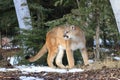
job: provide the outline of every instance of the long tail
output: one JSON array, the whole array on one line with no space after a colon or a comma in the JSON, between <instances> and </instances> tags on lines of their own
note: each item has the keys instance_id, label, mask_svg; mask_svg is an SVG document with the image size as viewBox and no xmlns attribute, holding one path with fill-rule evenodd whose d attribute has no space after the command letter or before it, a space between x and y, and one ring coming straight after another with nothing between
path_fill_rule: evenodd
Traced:
<instances>
[{"instance_id":1,"label":"long tail","mask_svg":"<svg viewBox=\"0 0 120 80\"><path fill-rule=\"evenodd\" d=\"M46 52L47 54L47 48L45 43L42 48L40 50L35 56L26 58L27 59L29 60L27 61L33 62L37 60L42 57Z\"/></svg>"}]
</instances>

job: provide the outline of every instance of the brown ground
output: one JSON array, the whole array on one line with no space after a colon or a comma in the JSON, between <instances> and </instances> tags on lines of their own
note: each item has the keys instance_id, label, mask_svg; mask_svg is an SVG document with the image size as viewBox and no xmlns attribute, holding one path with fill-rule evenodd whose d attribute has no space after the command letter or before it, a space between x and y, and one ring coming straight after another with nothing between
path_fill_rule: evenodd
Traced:
<instances>
[{"instance_id":1,"label":"brown ground","mask_svg":"<svg viewBox=\"0 0 120 80\"><path fill-rule=\"evenodd\" d=\"M82 72L68 73L54 73L50 72L52 73L48 72L50 73L43 72L35 73L23 74L22 72L18 71L4 72L0 72L0 80L20 80L19 77L22 76L31 76L35 77L42 78L45 80L119 80L120 78L120 68L115 68L109 69L111 68L106 68L104 67L103 69L93 70L86 71Z\"/></svg>"},{"instance_id":2,"label":"brown ground","mask_svg":"<svg viewBox=\"0 0 120 80\"><path fill-rule=\"evenodd\" d=\"M92 63L91 65L86 67L82 66L80 67L86 69L84 72L80 72L68 73L61 73L53 72L55 73L51 72L38 72L25 74L20 71L14 71L4 72L0 72L0 80L20 80L19 77L21 76L32 77L36 77L41 78L45 80L120 80L120 61L112 61L108 60L101 62L102 61ZM11 67L13 66L7 64L6 66Z\"/></svg>"},{"instance_id":3,"label":"brown ground","mask_svg":"<svg viewBox=\"0 0 120 80\"><path fill-rule=\"evenodd\" d=\"M107 59L103 61L98 61L93 63L86 67L87 66L80 66L78 65L76 66L82 68L87 69L83 72L79 72L69 73L58 73L48 72L50 73L46 72L32 73L25 74L20 71L14 71L4 72L0 72L0 80L20 80L19 78L20 76L24 76L28 77L31 76L35 77L42 78L45 80L120 80L120 61L115 61L111 59ZM10 68L8 67L12 68L14 66L12 66L7 62L4 60L0 60L0 64L2 64L2 68L3 67Z\"/></svg>"}]
</instances>

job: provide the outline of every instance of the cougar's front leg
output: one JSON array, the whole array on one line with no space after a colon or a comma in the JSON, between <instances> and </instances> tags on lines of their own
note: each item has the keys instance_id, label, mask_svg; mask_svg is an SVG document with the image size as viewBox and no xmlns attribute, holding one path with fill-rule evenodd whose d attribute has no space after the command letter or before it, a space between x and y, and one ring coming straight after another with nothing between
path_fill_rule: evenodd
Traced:
<instances>
[{"instance_id":1,"label":"cougar's front leg","mask_svg":"<svg viewBox=\"0 0 120 80\"><path fill-rule=\"evenodd\" d=\"M66 53L68 62L68 66L66 67L70 68L73 68L74 66L74 59L73 52L70 47L70 42L68 41L66 41L67 44L66 49Z\"/></svg>"},{"instance_id":2,"label":"cougar's front leg","mask_svg":"<svg viewBox=\"0 0 120 80\"><path fill-rule=\"evenodd\" d=\"M86 48L81 48L83 49L80 49L84 63L84 65L88 65L89 64L88 59L88 54Z\"/></svg>"},{"instance_id":3,"label":"cougar's front leg","mask_svg":"<svg viewBox=\"0 0 120 80\"><path fill-rule=\"evenodd\" d=\"M62 63L62 61L64 53L64 49L60 48L59 47L58 53L56 57L56 63L58 67L62 68L66 68Z\"/></svg>"}]
</instances>

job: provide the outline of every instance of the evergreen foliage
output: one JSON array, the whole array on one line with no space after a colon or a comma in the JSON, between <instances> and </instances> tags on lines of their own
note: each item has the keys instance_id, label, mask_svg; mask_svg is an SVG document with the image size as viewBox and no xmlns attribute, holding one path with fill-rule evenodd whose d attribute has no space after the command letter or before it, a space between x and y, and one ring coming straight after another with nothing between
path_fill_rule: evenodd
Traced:
<instances>
[{"instance_id":1,"label":"evergreen foliage","mask_svg":"<svg viewBox=\"0 0 120 80\"><path fill-rule=\"evenodd\" d=\"M0 0L0 13L1 11L0 18L0 31L2 34L3 35L15 37L20 44L18 45L22 44L22 41L24 41L24 45L20 45L23 47L24 51L19 54L21 56L24 58L25 55L35 55L39 50L45 42L45 36L48 30L58 25L67 24L65 23L77 25L79 26L85 31L87 40L87 47L92 47L93 45L93 36L95 35L95 31L98 24L99 24L100 28L100 36L104 41L105 46L106 44L106 40L118 42L119 40L118 30L117 29L113 13L110 5L109 0L28 0L28 5L29 5L32 22L33 29L28 31L29 30L19 30L18 28L18 24L14 7L13 2L12 0ZM40 60L42 62L40 63L46 62L46 59L41 59L35 63L39 63ZM20 32L18 31L23 31L24 34L19 34ZM24 61L26 60L22 60L21 63L28 63ZM75 56L80 56L79 54Z\"/></svg>"},{"instance_id":2,"label":"evergreen foliage","mask_svg":"<svg viewBox=\"0 0 120 80\"><path fill-rule=\"evenodd\" d=\"M0 0L0 13L1 11L0 16L0 31L2 36L13 36L17 34L16 32L17 32L15 28L18 26L17 22L18 24L17 20L16 15L14 8L14 6L12 0L8 0L8 1L6 0L2 1L4 0Z\"/></svg>"}]
</instances>

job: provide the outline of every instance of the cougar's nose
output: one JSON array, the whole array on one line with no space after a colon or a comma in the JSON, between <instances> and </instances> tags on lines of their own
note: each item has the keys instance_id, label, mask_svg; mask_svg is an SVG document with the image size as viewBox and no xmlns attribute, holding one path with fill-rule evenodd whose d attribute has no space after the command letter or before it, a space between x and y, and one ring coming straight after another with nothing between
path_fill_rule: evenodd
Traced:
<instances>
[{"instance_id":1,"label":"cougar's nose","mask_svg":"<svg viewBox=\"0 0 120 80\"><path fill-rule=\"evenodd\" d=\"M68 38L70 38L68 36L64 34L63 37Z\"/></svg>"}]
</instances>

